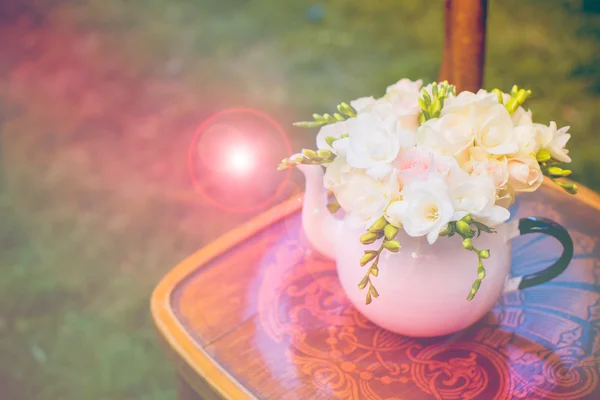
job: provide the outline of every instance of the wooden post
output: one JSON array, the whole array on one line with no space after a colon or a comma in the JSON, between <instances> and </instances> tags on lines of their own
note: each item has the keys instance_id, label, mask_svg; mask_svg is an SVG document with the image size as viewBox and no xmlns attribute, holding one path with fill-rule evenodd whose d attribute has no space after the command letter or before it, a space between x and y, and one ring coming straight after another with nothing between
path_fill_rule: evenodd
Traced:
<instances>
[{"instance_id":1,"label":"wooden post","mask_svg":"<svg viewBox=\"0 0 600 400\"><path fill-rule=\"evenodd\" d=\"M439 81L446 80L457 86L457 91L470 91L475 92L483 86L483 73L485 57L485 50L487 6L487 0L445 0L445 13L444 17L445 31L443 58L440 72Z\"/></svg>"}]
</instances>

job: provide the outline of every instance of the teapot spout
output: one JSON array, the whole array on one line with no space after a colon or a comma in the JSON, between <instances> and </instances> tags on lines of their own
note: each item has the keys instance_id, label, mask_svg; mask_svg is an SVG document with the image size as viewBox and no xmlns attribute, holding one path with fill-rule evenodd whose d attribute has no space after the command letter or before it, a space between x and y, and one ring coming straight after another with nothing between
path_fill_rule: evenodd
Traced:
<instances>
[{"instance_id":1,"label":"teapot spout","mask_svg":"<svg viewBox=\"0 0 600 400\"><path fill-rule=\"evenodd\" d=\"M322 254L332 259L335 259L335 254L336 238L338 234L341 223L333 217L327 208L327 191L324 186L323 181L324 174L322 166L317 165L298 165L297 168L305 175L305 190L302 213L302 225L308 240L313 247Z\"/></svg>"}]
</instances>

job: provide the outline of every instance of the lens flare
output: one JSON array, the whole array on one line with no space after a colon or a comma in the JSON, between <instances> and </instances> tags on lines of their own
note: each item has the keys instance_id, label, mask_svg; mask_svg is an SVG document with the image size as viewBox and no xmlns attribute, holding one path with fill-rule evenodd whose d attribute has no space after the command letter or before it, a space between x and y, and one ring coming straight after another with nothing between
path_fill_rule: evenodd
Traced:
<instances>
[{"instance_id":1,"label":"lens flare","mask_svg":"<svg viewBox=\"0 0 600 400\"><path fill-rule=\"evenodd\" d=\"M200 125L190 144L188 152L188 169L190 178L196 190L208 204L230 213L248 213L261 210L287 195L290 189L289 183L292 171L278 172L277 167L280 160L292 155L291 144L284 130L273 118L258 110L243 108L236 108L222 111L211 116Z\"/></svg>"},{"instance_id":2,"label":"lens flare","mask_svg":"<svg viewBox=\"0 0 600 400\"><path fill-rule=\"evenodd\" d=\"M228 151L227 158L228 169L233 173L237 175L246 175L252 172L255 166L255 160L252 151L248 147L242 146L237 146Z\"/></svg>"}]
</instances>

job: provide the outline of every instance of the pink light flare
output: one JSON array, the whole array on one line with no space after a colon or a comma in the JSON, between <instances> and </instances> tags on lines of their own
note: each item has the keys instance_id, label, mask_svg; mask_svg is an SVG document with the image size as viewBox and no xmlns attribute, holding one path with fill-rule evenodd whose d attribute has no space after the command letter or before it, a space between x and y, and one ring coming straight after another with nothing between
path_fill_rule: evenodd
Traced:
<instances>
[{"instance_id":1,"label":"pink light flare","mask_svg":"<svg viewBox=\"0 0 600 400\"><path fill-rule=\"evenodd\" d=\"M236 145L236 146L227 151L226 160L228 170L233 174L239 176L246 176L254 172L256 165L256 160L255 155L252 151L252 149L247 146L241 145Z\"/></svg>"},{"instance_id":2,"label":"pink light flare","mask_svg":"<svg viewBox=\"0 0 600 400\"><path fill-rule=\"evenodd\" d=\"M261 210L283 198L291 190L290 181L291 169L285 172L277 171L277 165L281 159L292 155L291 145L285 131L273 118L258 110L243 108L236 108L222 111L206 119L197 130L190 144L188 152L188 169L191 180L198 194L209 204L224 211L235 213L249 213Z\"/></svg>"}]
</instances>

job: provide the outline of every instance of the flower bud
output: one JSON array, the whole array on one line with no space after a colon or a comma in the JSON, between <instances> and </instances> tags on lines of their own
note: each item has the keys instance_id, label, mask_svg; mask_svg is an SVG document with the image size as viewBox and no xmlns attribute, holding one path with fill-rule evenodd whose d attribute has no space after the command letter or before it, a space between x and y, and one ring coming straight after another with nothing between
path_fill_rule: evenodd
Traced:
<instances>
[{"instance_id":1,"label":"flower bud","mask_svg":"<svg viewBox=\"0 0 600 400\"><path fill-rule=\"evenodd\" d=\"M431 110L432 116L437 117L441 111L442 109L442 103L440 99L438 98L436 98L433 103Z\"/></svg>"},{"instance_id":2,"label":"flower bud","mask_svg":"<svg viewBox=\"0 0 600 400\"><path fill-rule=\"evenodd\" d=\"M384 234L386 238L386 239L390 240L394 239L394 238L398 232L398 228L390 224L387 224L384 229Z\"/></svg>"},{"instance_id":3,"label":"flower bud","mask_svg":"<svg viewBox=\"0 0 600 400\"><path fill-rule=\"evenodd\" d=\"M516 97L517 103L517 105L521 105L522 104L528 99L531 94L531 92L530 90L520 89Z\"/></svg>"},{"instance_id":4,"label":"flower bud","mask_svg":"<svg viewBox=\"0 0 600 400\"><path fill-rule=\"evenodd\" d=\"M473 283L472 288L467 297L467 301L468 299L469 301L473 299L479 289L481 282L480 280L477 280Z\"/></svg>"},{"instance_id":5,"label":"flower bud","mask_svg":"<svg viewBox=\"0 0 600 400\"><path fill-rule=\"evenodd\" d=\"M294 126L302 128L313 128L318 127L322 125L322 122L316 121L300 121L302 122L297 122L293 123L293 127Z\"/></svg>"},{"instance_id":6,"label":"flower bud","mask_svg":"<svg viewBox=\"0 0 600 400\"><path fill-rule=\"evenodd\" d=\"M322 116L325 121L330 123L337 122L334 117L327 113L326 114L322 114L324 115Z\"/></svg>"},{"instance_id":7,"label":"flower bud","mask_svg":"<svg viewBox=\"0 0 600 400\"><path fill-rule=\"evenodd\" d=\"M343 102L337 106L338 111L342 114L346 115L350 117L356 117L356 111L348 104L344 102Z\"/></svg>"},{"instance_id":8,"label":"flower bud","mask_svg":"<svg viewBox=\"0 0 600 400\"><path fill-rule=\"evenodd\" d=\"M428 106L432 104L432 100L429 94L425 88L424 87L421 91L422 97L424 101Z\"/></svg>"},{"instance_id":9,"label":"flower bud","mask_svg":"<svg viewBox=\"0 0 600 400\"><path fill-rule=\"evenodd\" d=\"M317 157L317 153L314 151L310 149L303 149L302 152L303 155L310 159Z\"/></svg>"},{"instance_id":10,"label":"flower bud","mask_svg":"<svg viewBox=\"0 0 600 400\"><path fill-rule=\"evenodd\" d=\"M574 183L573 185L565 189L569 194L573 194L573 195L578 193L578 188Z\"/></svg>"},{"instance_id":11,"label":"flower bud","mask_svg":"<svg viewBox=\"0 0 600 400\"><path fill-rule=\"evenodd\" d=\"M338 121L344 121L345 119L342 115L338 113L334 113L333 116L334 119Z\"/></svg>"},{"instance_id":12,"label":"flower bud","mask_svg":"<svg viewBox=\"0 0 600 400\"><path fill-rule=\"evenodd\" d=\"M484 268L480 268L479 270L478 268L478 280L483 280L485 278L486 272Z\"/></svg>"},{"instance_id":13,"label":"flower bud","mask_svg":"<svg viewBox=\"0 0 600 400\"><path fill-rule=\"evenodd\" d=\"M472 239L468 238L465 238L462 243L463 248L467 250L471 250L473 247L472 243Z\"/></svg>"},{"instance_id":14,"label":"flower bud","mask_svg":"<svg viewBox=\"0 0 600 400\"><path fill-rule=\"evenodd\" d=\"M369 232L373 232L374 233L382 231L388 223L385 217L381 217L374 223L368 229Z\"/></svg>"},{"instance_id":15,"label":"flower bud","mask_svg":"<svg viewBox=\"0 0 600 400\"><path fill-rule=\"evenodd\" d=\"M325 139L326 143L331 147L333 147L333 142L334 142L338 139L335 137L331 136L327 136Z\"/></svg>"},{"instance_id":16,"label":"flower bud","mask_svg":"<svg viewBox=\"0 0 600 400\"><path fill-rule=\"evenodd\" d=\"M327 208L331 214L335 214L340 208L340 204L336 200L332 200L327 204Z\"/></svg>"},{"instance_id":17,"label":"flower bud","mask_svg":"<svg viewBox=\"0 0 600 400\"><path fill-rule=\"evenodd\" d=\"M324 159L328 159L332 158L333 154L331 151L324 149L320 150L319 149L317 153L320 158Z\"/></svg>"},{"instance_id":18,"label":"flower bud","mask_svg":"<svg viewBox=\"0 0 600 400\"><path fill-rule=\"evenodd\" d=\"M550 175L557 176L563 176L563 172L562 168L558 167L549 167L547 170Z\"/></svg>"},{"instance_id":19,"label":"flower bud","mask_svg":"<svg viewBox=\"0 0 600 400\"><path fill-rule=\"evenodd\" d=\"M377 265L375 265L370 268L370 274L375 276L376 277L377 277L379 273L379 269Z\"/></svg>"},{"instance_id":20,"label":"flower bud","mask_svg":"<svg viewBox=\"0 0 600 400\"><path fill-rule=\"evenodd\" d=\"M519 87L517 85L513 85L513 87L511 89L511 96L513 96L513 97L517 95L519 90Z\"/></svg>"},{"instance_id":21,"label":"flower bud","mask_svg":"<svg viewBox=\"0 0 600 400\"><path fill-rule=\"evenodd\" d=\"M472 218L470 214L468 214L464 216L461 220L465 222L470 225L472 222Z\"/></svg>"},{"instance_id":22,"label":"flower bud","mask_svg":"<svg viewBox=\"0 0 600 400\"><path fill-rule=\"evenodd\" d=\"M437 82L433 82L431 85L431 94L433 94L433 97L438 97Z\"/></svg>"},{"instance_id":23,"label":"flower bud","mask_svg":"<svg viewBox=\"0 0 600 400\"><path fill-rule=\"evenodd\" d=\"M545 162L550 160L551 159L551 155L550 151L546 150L547 149L542 149L537 153L536 158L538 162Z\"/></svg>"},{"instance_id":24,"label":"flower bud","mask_svg":"<svg viewBox=\"0 0 600 400\"><path fill-rule=\"evenodd\" d=\"M360 260L360 265L363 266L364 266L371 261L376 257L376 254L372 253L367 253L363 255Z\"/></svg>"},{"instance_id":25,"label":"flower bud","mask_svg":"<svg viewBox=\"0 0 600 400\"><path fill-rule=\"evenodd\" d=\"M379 294L375 287L371 284L371 286L369 288L370 294L372 294L372 296L376 298L379 297Z\"/></svg>"},{"instance_id":26,"label":"flower bud","mask_svg":"<svg viewBox=\"0 0 600 400\"><path fill-rule=\"evenodd\" d=\"M361 243L366 244L371 244L375 242L377 240L378 236L376 233L370 232L366 232L368 233L363 234L360 238Z\"/></svg>"},{"instance_id":27,"label":"flower bud","mask_svg":"<svg viewBox=\"0 0 600 400\"><path fill-rule=\"evenodd\" d=\"M489 250L481 250L479 253L479 257L483 259L485 259L489 258Z\"/></svg>"},{"instance_id":28,"label":"flower bud","mask_svg":"<svg viewBox=\"0 0 600 400\"><path fill-rule=\"evenodd\" d=\"M393 253L398 252L401 247L400 243L397 241L388 241L384 243L384 246L388 251L395 252Z\"/></svg>"},{"instance_id":29,"label":"flower bud","mask_svg":"<svg viewBox=\"0 0 600 400\"><path fill-rule=\"evenodd\" d=\"M572 194L576 194L578 191L577 185L573 183L569 182L565 182L555 181L558 185L562 187L567 193Z\"/></svg>"},{"instance_id":30,"label":"flower bud","mask_svg":"<svg viewBox=\"0 0 600 400\"><path fill-rule=\"evenodd\" d=\"M460 220L456 222L456 229L462 234L466 236L468 236L472 235L472 231L468 223L467 223L464 221Z\"/></svg>"},{"instance_id":31,"label":"flower bud","mask_svg":"<svg viewBox=\"0 0 600 400\"><path fill-rule=\"evenodd\" d=\"M361 289L361 290L365 288L369 281L369 274L365 275L358 285L359 289Z\"/></svg>"},{"instance_id":32,"label":"flower bud","mask_svg":"<svg viewBox=\"0 0 600 400\"><path fill-rule=\"evenodd\" d=\"M504 103L503 98L503 93L499 90L501 89L496 88L492 90L494 91L493 92L497 94L498 98L499 105Z\"/></svg>"}]
</instances>

